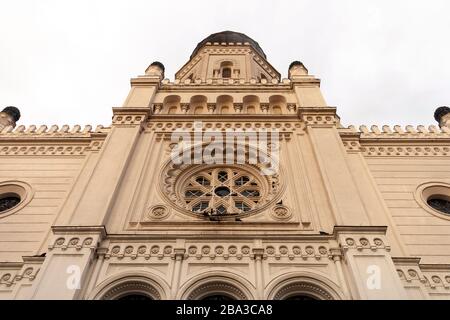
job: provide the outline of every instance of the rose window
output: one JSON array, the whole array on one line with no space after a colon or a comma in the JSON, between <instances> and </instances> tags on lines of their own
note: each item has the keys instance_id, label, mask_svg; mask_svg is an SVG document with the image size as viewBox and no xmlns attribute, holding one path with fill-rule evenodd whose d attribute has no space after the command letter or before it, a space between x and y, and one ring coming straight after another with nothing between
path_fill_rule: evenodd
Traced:
<instances>
[{"instance_id":1,"label":"rose window","mask_svg":"<svg viewBox=\"0 0 450 320\"><path fill-rule=\"evenodd\" d=\"M192 212L199 213L222 215L231 214L238 214L247 212L257 207L261 199L261 182L251 174L235 168L214 168L214 169L198 172L186 180L183 187L184 191L183 198L187 208Z\"/></svg>"},{"instance_id":2,"label":"rose window","mask_svg":"<svg viewBox=\"0 0 450 320\"><path fill-rule=\"evenodd\" d=\"M203 165L179 165L169 162L162 172L161 187L162 195L169 201L168 203L185 213L199 217L214 217L226 219L236 216L248 216L262 211L280 200L280 187L278 174L269 176L261 174L261 168L256 165L245 164L239 165Z\"/></svg>"}]
</instances>

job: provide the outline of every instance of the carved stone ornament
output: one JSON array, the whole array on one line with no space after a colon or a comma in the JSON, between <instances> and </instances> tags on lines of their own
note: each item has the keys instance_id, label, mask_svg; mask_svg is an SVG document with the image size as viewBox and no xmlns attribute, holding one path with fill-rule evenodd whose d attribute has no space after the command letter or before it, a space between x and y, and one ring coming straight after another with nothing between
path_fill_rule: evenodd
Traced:
<instances>
[{"instance_id":1,"label":"carved stone ornament","mask_svg":"<svg viewBox=\"0 0 450 320\"><path fill-rule=\"evenodd\" d=\"M168 215L169 214L169 210L166 206L162 205L157 205L150 207L148 213L148 218L153 219L160 220L165 219Z\"/></svg>"},{"instance_id":2,"label":"carved stone ornament","mask_svg":"<svg viewBox=\"0 0 450 320\"><path fill-rule=\"evenodd\" d=\"M275 219L280 220L289 220L292 216L292 214L290 210L285 206L281 205L278 205L274 207L272 211L272 215Z\"/></svg>"}]
</instances>

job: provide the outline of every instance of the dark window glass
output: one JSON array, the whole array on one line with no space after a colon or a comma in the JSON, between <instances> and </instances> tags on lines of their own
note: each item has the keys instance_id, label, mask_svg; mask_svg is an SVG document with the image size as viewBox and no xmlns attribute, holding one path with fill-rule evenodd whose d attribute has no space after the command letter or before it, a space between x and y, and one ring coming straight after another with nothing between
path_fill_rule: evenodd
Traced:
<instances>
[{"instance_id":1,"label":"dark window glass","mask_svg":"<svg viewBox=\"0 0 450 320\"><path fill-rule=\"evenodd\" d=\"M260 195L259 191L255 190L244 190L241 194L245 197L259 197Z\"/></svg>"},{"instance_id":2,"label":"dark window glass","mask_svg":"<svg viewBox=\"0 0 450 320\"><path fill-rule=\"evenodd\" d=\"M200 300L209 301L230 301L234 300L234 299L228 296L216 294L212 295L210 295Z\"/></svg>"},{"instance_id":3,"label":"dark window glass","mask_svg":"<svg viewBox=\"0 0 450 320\"><path fill-rule=\"evenodd\" d=\"M196 177L196 182L200 184L201 185L205 186L209 186L210 184L209 180L203 177L198 177L197 179Z\"/></svg>"},{"instance_id":4,"label":"dark window glass","mask_svg":"<svg viewBox=\"0 0 450 320\"><path fill-rule=\"evenodd\" d=\"M222 171L218 173L218 179L220 182L224 182L228 180L228 176L227 172Z\"/></svg>"},{"instance_id":5,"label":"dark window glass","mask_svg":"<svg viewBox=\"0 0 450 320\"><path fill-rule=\"evenodd\" d=\"M137 301L154 300L148 296L139 294L128 294L130 295L126 295L119 298L116 300L126 300Z\"/></svg>"},{"instance_id":6,"label":"dark window glass","mask_svg":"<svg viewBox=\"0 0 450 320\"><path fill-rule=\"evenodd\" d=\"M192 211L196 212L200 212L203 211L208 208L209 204L209 202L203 201L195 205L192 209Z\"/></svg>"},{"instance_id":7,"label":"dark window glass","mask_svg":"<svg viewBox=\"0 0 450 320\"><path fill-rule=\"evenodd\" d=\"M235 183L236 186L240 186L244 185L248 182L250 181L249 177L245 176L242 176L236 180Z\"/></svg>"},{"instance_id":8,"label":"dark window glass","mask_svg":"<svg viewBox=\"0 0 450 320\"><path fill-rule=\"evenodd\" d=\"M249 211L250 209L250 207L246 204L243 202L235 202L235 204L236 208L240 210L246 212L244 211Z\"/></svg>"},{"instance_id":9,"label":"dark window glass","mask_svg":"<svg viewBox=\"0 0 450 320\"><path fill-rule=\"evenodd\" d=\"M189 190L185 192L185 196L188 197L198 197L203 195L203 192L199 190Z\"/></svg>"},{"instance_id":10,"label":"dark window glass","mask_svg":"<svg viewBox=\"0 0 450 320\"><path fill-rule=\"evenodd\" d=\"M222 205L220 206L215 210L217 210L217 214L221 214L222 215L227 213L227 209Z\"/></svg>"},{"instance_id":11,"label":"dark window glass","mask_svg":"<svg viewBox=\"0 0 450 320\"><path fill-rule=\"evenodd\" d=\"M225 197L229 195L230 193L230 189L227 187L221 186L223 187L219 187L215 189L215 194L220 197Z\"/></svg>"},{"instance_id":12,"label":"dark window glass","mask_svg":"<svg viewBox=\"0 0 450 320\"><path fill-rule=\"evenodd\" d=\"M218 187L214 192L220 197L225 197L230 194L230 189L226 187Z\"/></svg>"},{"instance_id":13,"label":"dark window glass","mask_svg":"<svg viewBox=\"0 0 450 320\"><path fill-rule=\"evenodd\" d=\"M310 296L304 295L293 295L295 296L291 296L285 299L285 300L290 301L290 300L292 301L296 300L307 301L318 300Z\"/></svg>"},{"instance_id":14,"label":"dark window glass","mask_svg":"<svg viewBox=\"0 0 450 320\"><path fill-rule=\"evenodd\" d=\"M229 68L223 68L222 73L222 77L225 78L231 78L231 69Z\"/></svg>"},{"instance_id":15,"label":"dark window glass","mask_svg":"<svg viewBox=\"0 0 450 320\"><path fill-rule=\"evenodd\" d=\"M436 198L437 199L430 199L427 201L428 205L429 205L436 210L437 210L448 215L450 215L450 201L444 199L440 199Z\"/></svg>"},{"instance_id":16,"label":"dark window glass","mask_svg":"<svg viewBox=\"0 0 450 320\"><path fill-rule=\"evenodd\" d=\"M0 212L2 212L10 209L13 208L19 204L21 200L19 196L13 195L11 196L7 196L0 199Z\"/></svg>"}]
</instances>

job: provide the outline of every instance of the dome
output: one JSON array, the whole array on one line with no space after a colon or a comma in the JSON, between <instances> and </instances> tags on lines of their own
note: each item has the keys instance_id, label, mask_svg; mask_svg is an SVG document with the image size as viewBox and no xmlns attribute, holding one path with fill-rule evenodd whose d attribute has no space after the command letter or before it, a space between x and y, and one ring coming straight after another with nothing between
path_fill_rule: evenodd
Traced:
<instances>
[{"instance_id":1,"label":"dome","mask_svg":"<svg viewBox=\"0 0 450 320\"><path fill-rule=\"evenodd\" d=\"M264 52L257 42L252 39L245 34L231 31L222 31L224 32L215 33L210 35L206 38L200 42L199 42L191 55L191 58L195 56L202 47L208 42L213 43L241 43L243 44L247 42L263 57L266 58L266 56Z\"/></svg>"},{"instance_id":2,"label":"dome","mask_svg":"<svg viewBox=\"0 0 450 320\"><path fill-rule=\"evenodd\" d=\"M1 111L6 113L13 118L16 123L20 118L21 116L19 109L13 106L9 106L5 108Z\"/></svg>"}]
</instances>

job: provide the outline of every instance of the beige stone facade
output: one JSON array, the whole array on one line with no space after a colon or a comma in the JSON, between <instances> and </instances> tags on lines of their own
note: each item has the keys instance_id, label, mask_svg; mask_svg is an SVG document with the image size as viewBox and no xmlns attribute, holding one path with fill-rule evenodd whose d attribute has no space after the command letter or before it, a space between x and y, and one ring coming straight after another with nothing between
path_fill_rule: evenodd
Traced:
<instances>
[{"instance_id":1,"label":"beige stone facade","mask_svg":"<svg viewBox=\"0 0 450 320\"><path fill-rule=\"evenodd\" d=\"M450 133L446 108L437 113L440 126L398 127L343 127L334 107L327 106L320 90L320 81L299 62L291 64L288 79L282 79L256 42L242 34L224 32L210 36L200 43L189 60L177 73L174 82L164 78L164 66L154 62L143 75L131 80L131 90L123 105L114 109L110 127L21 126L11 112L0 113L0 199L19 200L0 212L0 299L114 299L145 296L154 299L197 299L210 298L255 299L450 299L450 279ZM203 130L214 129L219 132L275 131L279 140L279 169L272 175L260 175L261 163L229 164L174 163L171 153L175 145L172 139L176 130L192 133L200 120Z\"/></svg>"}]
</instances>

